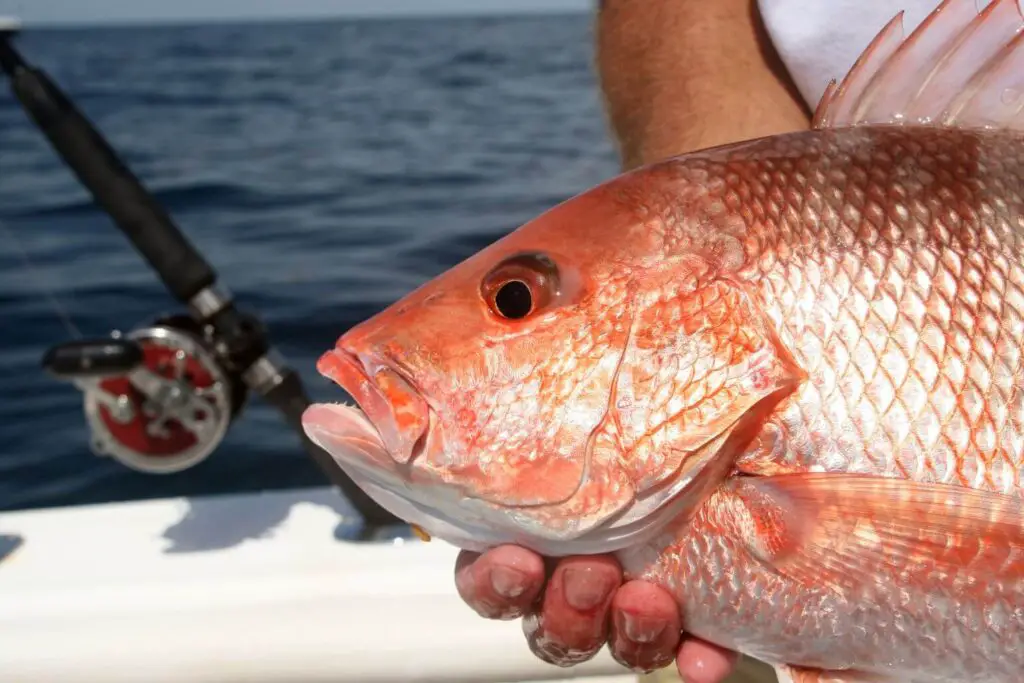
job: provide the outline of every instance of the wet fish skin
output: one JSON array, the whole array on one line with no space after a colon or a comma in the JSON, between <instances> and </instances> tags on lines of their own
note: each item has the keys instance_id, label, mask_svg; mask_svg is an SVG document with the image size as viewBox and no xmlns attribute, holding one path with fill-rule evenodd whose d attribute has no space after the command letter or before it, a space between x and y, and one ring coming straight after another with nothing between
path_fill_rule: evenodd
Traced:
<instances>
[{"instance_id":1,"label":"wet fish skin","mask_svg":"<svg viewBox=\"0 0 1024 683\"><path fill-rule=\"evenodd\" d=\"M864 128L783 136L689 158L664 172L686 183L700 177L710 190L703 202L737 207L744 216L743 260L737 271L808 379L771 411L752 443L737 455L736 474L768 478L814 472L859 473L925 483L938 483L1011 496L1019 516L1024 458L1024 217L1024 142L1019 135L912 128ZM751 491L739 484L716 491L691 520L680 522L654 542L619 553L628 572L671 588L684 607L687 631L768 661L789 661L833 671L867 663L901 681L1017 681L1024 662L1024 552L1018 533L1000 547L997 538L955 539L956 547L974 557L951 568L922 552L897 559L881 576L867 558L842 560L851 567L829 568L827 556L816 571L788 576L754 550L779 509L750 510ZM864 507L845 506L862 537L885 536L886 521L899 512L898 490L873 495L867 485L851 478L837 481L831 495L858 490ZM972 592L962 583L977 575L991 578ZM911 521L921 512L916 498L904 512Z\"/></svg>"},{"instance_id":2,"label":"wet fish skin","mask_svg":"<svg viewBox=\"0 0 1024 683\"><path fill-rule=\"evenodd\" d=\"M515 542L548 555L616 551L628 574L662 584L678 597L689 633L774 663L783 683L1017 682L1024 667L1024 397L1024 293L1024 116L1012 94L1024 90L1024 21L1015 0L995 0L978 14L971 0L946 0L919 30L904 40L899 17L885 27L842 83L828 87L812 130L705 150L625 174L561 204L342 336L317 367L352 394L363 409L313 405L303 418L307 431L382 505L440 538L470 549Z\"/></svg>"},{"instance_id":3,"label":"wet fish skin","mask_svg":"<svg viewBox=\"0 0 1024 683\"><path fill-rule=\"evenodd\" d=\"M337 438L354 412L328 409L310 419L311 433L366 485L420 496L418 507L394 510L433 535L461 544L515 542L553 555L577 552L581 544L610 543L630 575L668 587L683 605L687 632L771 662L842 673L841 683L883 681L1016 681L1024 663L1024 538L1021 474L1024 455L1021 351L1024 341L1024 139L1010 132L869 126L802 132L708 150L627 174L555 209L346 335L320 366L354 394L399 392L389 405L415 405L404 396L414 390L429 407L429 427L418 451L389 452L368 430L360 459L345 453ZM495 266L529 249L562 255L571 239L589 240L583 254L615 253L586 274L586 296L552 308L544 328L555 354L524 331L474 337L481 310L476 284ZM542 450L546 437L573 409L588 429L562 432L571 448ZM365 378L347 376L338 355L361 359ZM495 402L497 378L514 388L508 400ZM406 379L373 383L376 367ZM592 366L570 349L582 343L591 351ZM402 420L422 436L423 414ZM616 535L632 523L643 531L625 540ZM388 410L374 410L378 424L393 424ZM576 255L555 260L577 267L587 262Z\"/></svg>"}]
</instances>

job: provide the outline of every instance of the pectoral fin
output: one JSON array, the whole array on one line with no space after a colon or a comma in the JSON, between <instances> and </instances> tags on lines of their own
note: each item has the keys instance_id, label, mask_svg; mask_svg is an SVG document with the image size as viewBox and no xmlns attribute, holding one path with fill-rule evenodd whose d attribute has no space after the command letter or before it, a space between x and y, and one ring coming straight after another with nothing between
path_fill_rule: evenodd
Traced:
<instances>
[{"instance_id":1,"label":"pectoral fin","mask_svg":"<svg viewBox=\"0 0 1024 683\"><path fill-rule=\"evenodd\" d=\"M723 491L735 495L737 527L751 554L785 576L814 587L831 587L841 591L886 582L929 590L938 587L953 588L966 599L973 590L1011 596L1024 589L1024 503L1019 498L956 486L857 475L824 473L803 473L770 477L740 477L729 481Z\"/></svg>"},{"instance_id":2,"label":"pectoral fin","mask_svg":"<svg viewBox=\"0 0 1024 683\"><path fill-rule=\"evenodd\" d=\"M776 665L775 670L779 683L884 683L889 680L875 675L851 671L825 671L818 669L809 669L784 665Z\"/></svg>"}]
</instances>

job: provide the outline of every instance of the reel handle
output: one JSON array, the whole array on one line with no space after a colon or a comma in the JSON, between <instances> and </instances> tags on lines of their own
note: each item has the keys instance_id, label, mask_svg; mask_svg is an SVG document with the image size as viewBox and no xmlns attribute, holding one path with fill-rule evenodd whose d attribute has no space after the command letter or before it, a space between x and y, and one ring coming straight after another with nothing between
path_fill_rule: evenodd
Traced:
<instances>
[{"instance_id":1,"label":"reel handle","mask_svg":"<svg viewBox=\"0 0 1024 683\"><path fill-rule=\"evenodd\" d=\"M57 379L73 382L92 381L127 375L140 366L144 358L143 348L133 340L121 338L103 338L99 339L70 341L50 348L43 356L42 365L46 372Z\"/></svg>"}]
</instances>

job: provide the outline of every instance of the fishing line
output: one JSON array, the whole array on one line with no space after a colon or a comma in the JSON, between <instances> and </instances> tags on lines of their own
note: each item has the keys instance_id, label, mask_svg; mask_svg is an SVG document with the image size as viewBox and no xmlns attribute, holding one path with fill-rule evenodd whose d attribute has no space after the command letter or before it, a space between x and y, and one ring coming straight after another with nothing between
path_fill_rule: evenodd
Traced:
<instances>
[{"instance_id":1,"label":"fishing line","mask_svg":"<svg viewBox=\"0 0 1024 683\"><path fill-rule=\"evenodd\" d=\"M53 310L66 330L72 338L79 339L83 336L73 321L69 312L61 303L53 291L48 288L40 271L33 263L27 251L19 241L14 231L10 229L4 221L0 220L0 227L7 235L22 259L22 267L26 272L29 278L35 280L38 288L42 294L49 302Z\"/></svg>"}]
</instances>

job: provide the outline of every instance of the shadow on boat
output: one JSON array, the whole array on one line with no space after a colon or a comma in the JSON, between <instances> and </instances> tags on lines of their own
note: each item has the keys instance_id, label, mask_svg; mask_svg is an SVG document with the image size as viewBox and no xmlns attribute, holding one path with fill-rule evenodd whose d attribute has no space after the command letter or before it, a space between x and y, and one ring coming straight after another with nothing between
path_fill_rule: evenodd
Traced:
<instances>
[{"instance_id":1,"label":"shadow on boat","mask_svg":"<svg viewBox=\"0 0 1024 683\"><path fill-rule=\"evenodd\" d=\"M228 549L248 541L272 537L281 528L300 505L313 507L327 528L325 518L329 517L334 538L341 542L388 542L398 538L413 538L407 526L391 526L367 530L362 519L347 500L333 488L318 488L198 497L184 499L188 507L184 515L161 534L170 543L165 552L171 554L203 552Z\"/></svg>"},{"instance_id":2,"label":"shadow on boat","mask_svg":"<svg viewBox=\"0 0 1024 683\"><path fill-rule=\"evenodd\" d=\"M17 535L0 533L0 562L3 562L6 558L14 553L23 544L24 540L23 536Z\"/></svg>"}]
</instances>

